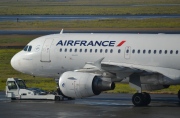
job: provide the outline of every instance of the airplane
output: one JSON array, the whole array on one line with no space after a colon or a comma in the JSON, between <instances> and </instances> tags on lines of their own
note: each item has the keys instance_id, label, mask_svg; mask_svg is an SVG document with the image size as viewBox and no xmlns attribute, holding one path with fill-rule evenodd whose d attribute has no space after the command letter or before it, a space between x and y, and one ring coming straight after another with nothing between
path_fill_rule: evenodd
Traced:
<instances>
[{"instance_id":1,"label":"airplane","mask_svg":"<svg viewBox=\"0 0 180 118\"><path fill-rule=\"evenodd\" d=\"M58 80L60 92L63 96L71 98L83 98L98 95L102 92L108 90L113 90L115 87L115 82L121 82L125 80L128 80L130 86L136 89L138 91L132 97L132 103L136 106L146 106L150 104L151 100L149 93L142 91L147 91L163 89L167 88L171 85L180 85L180 62L179 64L180 56L180 34L129 34L107 33L64 33L62 31L58 34L53 34L39 37L33 40L26 45L23 50L14 55L11 60L11 64L14 69L20 72L34 76L49 77ZM180 89L178 95L180 100Z\"/></svg>"}]
</instances>

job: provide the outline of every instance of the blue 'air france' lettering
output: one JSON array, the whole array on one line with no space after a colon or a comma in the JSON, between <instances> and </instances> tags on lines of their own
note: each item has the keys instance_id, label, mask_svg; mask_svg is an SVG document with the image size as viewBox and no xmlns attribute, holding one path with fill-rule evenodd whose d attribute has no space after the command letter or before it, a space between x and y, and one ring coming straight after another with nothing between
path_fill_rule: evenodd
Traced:
<instances>
[{"instance_id":1,"label":"blue 'air france' lettering","mask_svg":"<svg viewBox=\"0 0 180 118\"><path fill-rule=\"evenodd\" d=\"M109 46L110 47L114 47L115 43L117 42L115 41L94 41L90 40L92 41L80 40L68 40L62 41L61 39L56 45L56 46L60 45L61 46L78 46L76 45L81 46L101 46L105 47Z\"/></svg>"}]
</instances>

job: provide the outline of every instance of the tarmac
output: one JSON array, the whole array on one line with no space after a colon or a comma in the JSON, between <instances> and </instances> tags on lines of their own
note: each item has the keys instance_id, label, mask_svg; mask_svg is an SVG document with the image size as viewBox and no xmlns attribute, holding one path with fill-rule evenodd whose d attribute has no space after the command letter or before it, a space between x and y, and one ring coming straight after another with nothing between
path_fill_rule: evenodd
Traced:
<instances>
[{"instance_id":1,"label":"tarmac","mask_svg":"<svg viewBox=\"0 0 180 118\"><path fill-rule=\"evenodd\" d=\"M162 94L151 94L152 102L148 105L150 106L142 107L136 107L132 104L131 99L133 94L110 94L104 93L98 96L91 97L82 99L69 100L59 101L35 100L16 100L12 101L9 99L5 97L5 93L4 92L0 92L0 118L93 118L99 117L102 118L115 118L113 117L122 118L175 118L179 118L180 114L180 101L177 96L178 95Z\"/></svg>"}]
</instances>

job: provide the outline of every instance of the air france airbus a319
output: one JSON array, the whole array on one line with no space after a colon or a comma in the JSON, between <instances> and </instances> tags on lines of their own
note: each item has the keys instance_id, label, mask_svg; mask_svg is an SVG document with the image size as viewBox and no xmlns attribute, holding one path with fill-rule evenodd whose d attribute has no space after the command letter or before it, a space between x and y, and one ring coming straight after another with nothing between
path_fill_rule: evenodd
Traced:
<instances>
[{"instance_id":1,"label":"air france airbus a319","mask_svg":"<svg viewBox=\"0 0 180 118\"><path fill-rule=\"evenodd\" d=\"M132 96L132 101L135 106L146 106L151 102L151 98L149 94L141 91L148 90L157 90L167 88L171 85L176 85L180 84L180 34L113 34L109 33L107 34L69 33L61 33L59 34L54 34L40 37L33 40L27 44L24 49L16 54L11 60L11 64L14 69L23 73L35 76L47 77L54 78L59 80L59 87L62 95L72 98L81 98L98 95L103 91L115 89L115 82L120 82L128 79L129 85L138 91ZM180 98L180 91L177 96Z\"/></svg>"}]
</instances>

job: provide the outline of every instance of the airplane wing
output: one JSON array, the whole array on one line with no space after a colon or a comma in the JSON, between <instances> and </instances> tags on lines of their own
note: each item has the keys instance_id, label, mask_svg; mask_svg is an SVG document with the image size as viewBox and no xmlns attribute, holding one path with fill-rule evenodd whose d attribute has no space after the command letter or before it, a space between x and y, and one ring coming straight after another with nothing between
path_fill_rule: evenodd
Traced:
<instances>
[{"instance_id":1,"label":"airplane wing","mask_svg":"<svg viewBox=\"0 0 180 118\"><path fill-rule=\"evenodd\" d=\"M167 77L176 80L174 79L180 78L180 70L170 69L172 68L166 68L154 66L143 65L131 64L125 63L107 62L100 62L105 58L101 58L95 62L87 62L83 69L76 70L76 71L87 72L99 73L104 72L109 72L109 74L113 75L113 74L117 76L119 75L120 76L121 74L121 78L123 77L127 77L132 74L135 73L139 73L140 75L159 74L163 75Z\"/></svg>"},{"instance_id":2,"label":"airplane wing","mask_svg":"<svg viewBox=\"0 0 180 118\"><path fill-rule=\"evenodd\" d=\"M170 69L172 68L166 68L154 66L150 66L131 64L123 63L107 62L102 62L102 65L101 65L103 69L109 71L113 69L114 68L118 69L120 72L124 72L139 73L143 75L144 74L153 74L158 73L163 75L167 77L172 79L176 79L180 77L180 70Z\"/></svg>"}]
</instances>

